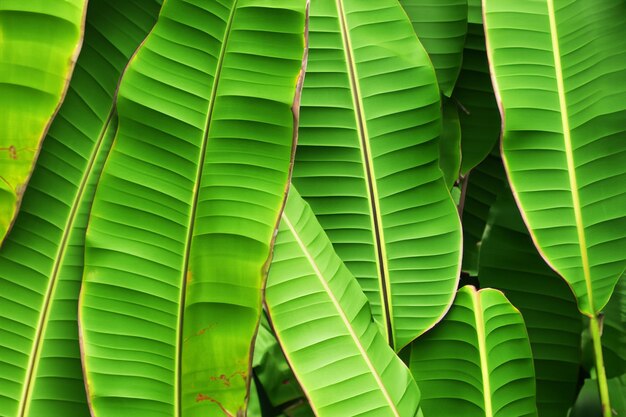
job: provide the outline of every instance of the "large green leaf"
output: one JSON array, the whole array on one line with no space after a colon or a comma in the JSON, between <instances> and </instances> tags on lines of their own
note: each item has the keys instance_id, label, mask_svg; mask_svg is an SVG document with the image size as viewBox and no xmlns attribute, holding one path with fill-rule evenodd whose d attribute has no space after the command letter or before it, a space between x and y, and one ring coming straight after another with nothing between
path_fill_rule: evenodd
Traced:
<instances>
[{"instance_id":1,"label":"large green leaf","mask_svg":"<svg viewBox=\"0 0 626 417\"><path fill-rule=\"evenodd\" d=\"M421 42L428 53L436 71L439 86L443 94L449 97L453 89L460 71L463 56L463 52L467 30L468 8L467 0L399 0L402 6L406 12Z\"/></svg>"},{"instance_id":2,"label":"large green leaf","mask_svg":"<svg viewBox=\"0 0 626 417\"><path fill-rule=\"evenodd\" d=\"M492 207L486 231L481 244L478 275L481 286L501 289L511 303L520 310L525 322L532 350L537 384L537 401L539 417L565 417L576 396L578 385L582 323L575 298L564 281L548 267L537 251L520 216L517 206L509 189L503 189Z\"/></svg>"},{"instance_id":3,"label":"large green leaf","mask_svg":"<svg viewBox=\"0 0 626 417\"><path fill-rule=\"evenodd\" d=\"M84 281L81 293L79 316L84 369L92 413L96 416L193 416L245 414L251 367L253 340L260 318L262 293L272 242L286 191L296 129L297 89L301 80L305 38L306 1L278 0L245 0L220 2L169 0L164 4L158 22L124 74L118 97L119 131L96 192L86 239Z\"/></svg>"},{"instance_id":4,"label":"large green leaf","mask_svg":"<svg viewBox=\"0 0 626 417\"><path fill-rule=\"evenodd\" d=\"M419 415L419 391L407 368L388 345L373 320L367 300L355 279L334 251L331 243L309 207L292 187L282 216L267 284L266 303L279 341L317 416L385 416L406 417Z\"/></svg>"},{"instance_id":5,"label":"large green leaf","mask_svg":"<svg viewBox=\"0 0 626 417\"><path fill-rule=\"evenodd\" d=\"M442 322L432 330L412 344L410 367L422 393L422 408L426 416L510 417L536 416L535 393L535 383L531 350L522 316L500 291L489 289L477 290L471 286L465 286L459 290L453 306Z\"/></svg>"},{"instance_id":6,"label":"large green leaf","mask_svg":"<svg viewBox=\"0 0 626 417\"><path fill-rule=\"evenodd\" d=\"M626 159L626 26L626 3L622 0L537 1L485 0L484 8L489 57L504 120L503 157L511 184L535 243L550 265L568 282L577 298L580 311L593 316L606 305L614 287L626 266Z\"/></svg>"},{"instance_id":7,"label":"large green leaf","mask_svg":"<svg viewBox=\"0 0 626 417\"><path fill-rule=\"evenodd\" d=\"M158 1L132 0L100 0L89 2L84 41L65 100L48 132L12 232L5 241L0 253L0 379L0 413L3 417L26 416L89 416L81 370L76 319L79 289L82 276L84 235L96 184L116 130L113 101L119 78L129 59L154 23L160 6ZM115 25L109 22L115 16Z\"/></svg>"},{"instance_id":8,"label":"large green leaf","mask_svg":"<svg viewBox=\"0 0 626 417\"><path fill-rule=\"evenodd\" d=\"M480 0L468 0L468 19L467 34L463 56L463 64L452 97L458 104L462 111L459 112L462 135L462 161L461 172L465 175L485 159L499 138L501 125L496 99L492 87L486 53L485 39L483 31Z\"/></svg>"},{"instance_id":9,"label":"large green leaf","mask_svg":"<svg viewBox=\"0 0 626 417\"><path fill-rule=\"evenodd\" d=\"M48 0L3 0L0 4L0 246L11 227L29 179L43 139L65 95L82 41L87 0L68 0L52 2Z\"/></svg>"},{"instance_id":10,"label":"large green leaf","mask_svg":"<svg viewBox=\"0 0 626 417\"><path fill-rule=\"evenodd\" d=\"M460 226L457 212L438 167L438 140L441 130L440 98L435 73L404 12L396 0L365 1L349 0L317 0L312 3L310 27L310 51L302 102L298 148L293 181L314 211L340 256L359 281L371 304L374 315L392 345L398 350L436 323L450 306L457 283L460 260Z\"/></svg>"}]
</instances>

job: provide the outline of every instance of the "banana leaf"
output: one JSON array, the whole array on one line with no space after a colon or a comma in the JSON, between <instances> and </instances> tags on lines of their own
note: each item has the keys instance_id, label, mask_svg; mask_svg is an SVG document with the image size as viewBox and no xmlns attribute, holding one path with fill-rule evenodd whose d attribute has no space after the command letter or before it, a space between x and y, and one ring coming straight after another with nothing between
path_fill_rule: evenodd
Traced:
<instances>
[{"instance_id":1,"label":"banana leaf","mask_svg":"<svg viewBox=\"0 0 626 417\"><path fill-rule=\"evenodd\" d=\"M441 103L434 70L405 13L397 1L317 0L311 5L309 62L302 96L301 119L293 182L318 218L341 258L359 282L370 302L373 313L388 341L397 351L438 322L451 304L458 280L460 266L461 238L459 217L438 165L438 139L441 132Z\"/></svg>"},{"instance_id":2,"label":"banana leaf","mask_svg":"<svg viewBox=\"0 0 626 417\"><path fill-rule=\"evenodd\" d=\"M489 58L504 124L502 150L507 174L525 221L542 256L567 282L576 296L580 312L594 317L606 305L618 280L626 267L626 189L622 186L626 181L626 40L626 3L622 0L538 1L484 0L485 28Z\"/></svg>"},{"instance_id":3,"label":"banana leaf","mask_svg":"<svg viewBox=\"0 0 626 417\"><path fill-rule=\"evenodd\" d=\"M262 308L262 293L277 222L284 203L297 126L298 89L301 82L305 45L306 1L276 0L247 0L220 2L169 0L163 6L159 20L124 74L117 102L119 128L95 196L86 237L84 281L79 302L79 325L85 378L92 413L97 416L168 416L245 415L251 375L252 351Z\"/></svg>"}]
</instances>

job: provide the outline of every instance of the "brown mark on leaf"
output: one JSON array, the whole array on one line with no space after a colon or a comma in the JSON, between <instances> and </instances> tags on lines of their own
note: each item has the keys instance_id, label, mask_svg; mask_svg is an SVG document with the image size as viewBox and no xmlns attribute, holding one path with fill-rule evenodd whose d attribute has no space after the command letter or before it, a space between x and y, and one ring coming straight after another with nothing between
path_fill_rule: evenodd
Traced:
<instances>
[{"instance_id":1,"label":"brown mark on leaf","mask_svg":"<svg viewBox=\"0 0 626 417\"><path fill-rule=\"evenodd\" d=\"M229 417L233 417L233 415L228 412L219 401L207 395L200 393L197 394L195 402L199 402L208 401L216 404L221 410L224 414L225 416Z\"/></svg>"},{"instance_id":2,"label":"brown mark on leaf","mask_svg":"<svg viewBox=\"0 0 626 417\"><path fill-rule=\"evenodd\" d=\"M287 385L291 383L292 382L288 379L286 379L282 381L283 386L284 385Z\"/></svg>"},{"instance_id":3,"label":"brown mark on leaf","mask_svg":"<svg viewBox=\"0 0 626 417\"><path fill-rule=\"evenodd\" d=\"M187 270L186 277L186 281L188 285L192 280L192 274L191 270Z\"/></svg>"},{"instance_id":4,"label":"brown mark on leaf","mask_svg":"<svg viewBox=\"0 0 626 417\"><path fill-rule=\"evenodd\" d=\"M17 154L17 150L14 145L10 145L12 146L0 148L0 150L5 151L7 151L9 155L9 158L14 160L18 159Z\"/></svg>"},{"instance_id":5,"label":"brown mark on leaf","mask_svg":"<svg viewBox=\"0 0 626 417\"><path fill-rule=\"evenodd\" d=\"M209 380L214 382L221 381L225 386L230 387L231 385L231 380L236 376L241 376L244 382L247 382L247 372L243 371L237 371L232 374L229 376L224 375L226 374L222 374L218 376L213 376L209 377Z\"/></svg>"}]
</instances>

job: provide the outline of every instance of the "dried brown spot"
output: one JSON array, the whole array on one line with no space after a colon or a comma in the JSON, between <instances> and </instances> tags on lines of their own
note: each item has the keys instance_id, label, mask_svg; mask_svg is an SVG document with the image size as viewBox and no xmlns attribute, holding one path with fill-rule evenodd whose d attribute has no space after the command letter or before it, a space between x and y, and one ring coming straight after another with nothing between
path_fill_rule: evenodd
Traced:
<instances>
[{"instance_id":1,"label":"dried brown spot","mask_svg":"<svg viewBox=\"0 0 626 417\"><path fill-rule=\"evenodd\" d=\"M9 157L12 159L16 160L17 158L17 153L16 149L12 144L8 149L9 153Z\"/></svg>"},{"instance_id":2,"label":"dried brown spot","mask_svg":"<svg viewBox=\"0 0 626 417\"><path fill-rule=\"evenodd\" d=\"M200 402L210 400L208 401L212 400L211 397L208 396L201 393L198 393L195 400L196 402Z\"/></svg>"},{"instance_id":3,"label":"dried brown spot","mask_svg":"<svg viewBox=\"0 0 626 417\"><path fill-rule=\"evenodd\" d=\"M204 394L200 393L196 396L196 402L209 401L216 404L227 417L232 417L232 413L231 415L223 406L220 402L213 398Z\"/></svg>"},{"instance_id":4,"label":"dried brown spot","mask_svg":"<svg viewBox=\"0 0 626 417\"><path fill-rule=\"evenodd\" d=\"M288 379L286 379L282 381L283 386L284 385L286 385L290 384L291 381Z\"/></svg>"}]
</instances>

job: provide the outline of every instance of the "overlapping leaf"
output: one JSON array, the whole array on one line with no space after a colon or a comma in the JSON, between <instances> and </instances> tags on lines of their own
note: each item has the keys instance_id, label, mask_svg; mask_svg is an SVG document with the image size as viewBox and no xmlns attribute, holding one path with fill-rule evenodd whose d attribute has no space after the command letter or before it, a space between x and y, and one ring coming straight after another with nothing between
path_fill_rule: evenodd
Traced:
<instances>
[{"instance_id":1,"label":"overlapping leaf","mask_svg":"<svg viewBox=\"0 0 626 417\"><path fill-rule=\"evenodd\" d=\"M461 172L465 175L485 159L499 138L501 125L497 104L491 82L486 52L485 39L483 30L480 0L468 0L468 19L467 34L463 56L463 64L452 97L458 104L461 109L459 113L462 135L462 161Z\"/></svg>"},{"instance_id":2,"label":"overlapping leaf","mask_svg":"<svg viewBox=\"0 0 626 417\"><path fill-rule=\"evenodd\" d=\"M385 416L406 417L419 415L419 391L407 368L388 345L373 320L367 300L357 282L334 251L331 243L309 207L292 186L280 224L266 290L266 300L271 319L280 343L317 416Z\"/></svg>"},{"instance_id":3,"label":"overlapping leaf","mask_svg":"<svg viewBox=\"0 0 626 417\"><path fill-rule=\"evenodd\" d=\"M426 416L509 417L536 416L534 375L531 350L522 316L509 302L501 292L491 289L476 291L474 287L466 286L459 290L452 308L439 325L412 344L410 367L422 393L422 408Z\"/></svg>"},{"instance_id":4,"label":"overlapping leaf","mask_svg":"<svg viewBox=\"0 0 626 417\"><path fill-rule=\"evenodd\" d=\"M84 234L96 184L116 130L113 101L119 78L129 59L156 20L161 2L138 0L129 1L104 0L90 2L87 16L84 41L65 100L49 130L13 230L0 251L0 377L0 413L3 417L28 416L89 416L80 364L77 323L78 294L82 275ZM109 24L114 15L116 19L116 25Z\"/></svg>"},{"instance_id":5,"label":"overlapping leaf","mask_svg":"<svg viewBox=\"0 0 626 417\"><path fill-rule=\"evenodd\" d=\"M311 6L309 63L303 93L298 147L293 181L312 208L340 256L358 280L370 301L374 314L390 342L397 350L434 325L449 307L458 281L460 250L460 225L457 213L438 167L438 138L441 131L440 102L435 73L403 10L395 0L368 2L353 0L316 0Z\"/></svg>"},{"instance_id":6,"label":"overlapping leaf","mask_svg":"<svg viewBox=\"0 0 626 417\"><path fill-rule=\"evenodd\" d=\"M164 4L158 22L123 77L118 100L119 130L96 193L87 234L84 277L79 314L84 366L92 411L95 416L193 416L245 414L252 355L252 342L260 319L262 291L273 237L284 200L296 129L295 107L305 45L305 0L245 0L220 2L169 0Z\"/></svg>"},{"instance_id":7,"label":"overlapping leaf","mask_svg":"<svg viewBox=\"0 0 626 417\"><path fill-rule=\"evenodd\" d=\"M459 177L461 161L461 129L458 111L455 103L449 99L445 99L442 106L443 122L442 134L439 139L439 166L443 173L444 179L449 189L451 189Z\"/></svg>"},{"instance_id":8,"label":"overlapping leaf","mask_svg":"<svg viewBox=\"0 0 626 417\"><path fill-rule=\"evenodd\" d=\"M580 311L593 316L607 304L614 286L626 267L626 189L622 186L626 181L626 43L626 4L621 0L539 1L485 0L485 25L494 84L497 88L504 120L503 155L509 178L534 241L548 262L570 285L577 298Z\"/></svg>"},{"instance_id":9,"label":"overlapping leaf","mask_svg":"<svg viewBox=\"0 0 626 417\"><path fill-rule=\"evenodd\" d=\"M461 66L466 35L467 31L468 9L467 0L399 0L402 6L406 12L419 38L430 57L435 68L440 89L445 96L450 96L456 82Z\"/></svg>"},{"instance_id":10,"label":"overlapping leaf","mask_svg":"<svg viewBox=\"0 0 626 417\"><path fill-rule=\"evenodd\" d=\"M472 171L465 181L467 181L462 210L463 234L463 261L462 270L473 276L478 275L478 261L482 237L487 223L490 210L502 188L506 186L506 178L498 150L494 149L486 159Z\"/></svg>"},{"instance_id":11,"label":"overlapping leaf","mask_svg":"<svg viewBox=\"0 0 626 417\"><path fill-rule=\"evenodd\" d=\"M256 339L253 362L253 368L256 379L260 382L260 387L267 396L270 403L273 407L279 407L300 398L304 395L287 362L275 337L272 332L266 319L263 316Z\"/></svg>"},{"instance_id":12,"label":"overlapping leaf","mask_svg":"<svg viewBox=\"0 0 626 417\"><path fill-rule=\"evenodd\" d=\"M87 0L68 0L57 2L45 0L3 0L0 4L0 246L11 227L29 179L43 139L51 122L63 99L82 43Z\"/></svg>"},{"instance_id":13,"label":"overlapping leaf","mask_svg":"<svg viewBox=\"0 0 626 417\"><path fill-rule=\"evenodd\" d=\"M519 309L524 318L532 350L537 384L537 402L540 417L564 417L574 402L578 386L581 346L582 321L577 309L575 298L564 281L548 267L535 248L509 189L503 189L491 209L486 232L481 245L478 276L481 286L502 290L513 305Z\"/></svg>"}]
</instances>

